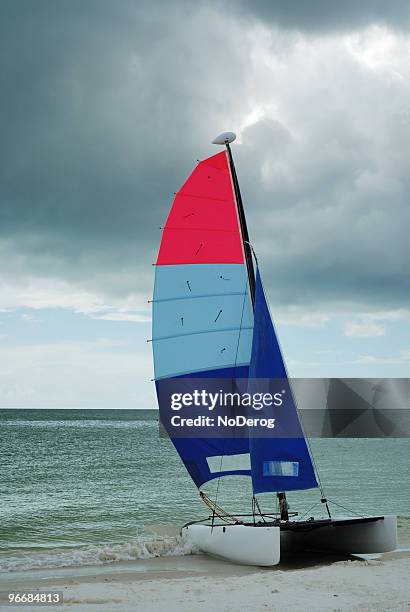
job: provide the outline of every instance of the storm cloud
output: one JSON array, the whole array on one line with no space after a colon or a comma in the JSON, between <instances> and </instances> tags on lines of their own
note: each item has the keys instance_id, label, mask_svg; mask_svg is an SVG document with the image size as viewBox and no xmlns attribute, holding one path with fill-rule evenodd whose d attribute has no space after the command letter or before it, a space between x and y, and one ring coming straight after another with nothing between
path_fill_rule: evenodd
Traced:
<instances>
[{"instance_id":1,"label":"storm cloud","mask_svg":"<svg viewBox=\"0 0 410 612\"><path fill-rule=\"evenodd\" d=\"M240 137L234 151L253 243L263 265L265 281L277 304L338 309L350 304L364 310L401 308L410 295L408 228L410 224L408 163L410 136L408 3L348 2L339 6L323 2L283 4L278 2L202 3L91 2L42 0L38 2L2 2L0 25L0 268L10 305L12 289L44 278L99 297L101 301L131 302L141 309L152 288L152 263L173 195L199 159L217 152L209 143L218 132L232 128Z\"/></svg>"},{"instance_id":2,"label":"storm cloud","mask_svg":"<svg viewBox=\"0 0 410 612\"><path fill-rule=\"evenodd\" d=\"M392 2L386 2L382 0L345 0L341 2L330 2L326 0L312 0L308 2L301 0L294 0L290 2L283 2L279 0L229 0L230 9L241 11L244 16L258 19L280 27L308 32L322 33L338 31L355 30L375 24L389 26L401 29L410 27L410 8L407 0L396 0Z\"/></svg>"}]
</instances>

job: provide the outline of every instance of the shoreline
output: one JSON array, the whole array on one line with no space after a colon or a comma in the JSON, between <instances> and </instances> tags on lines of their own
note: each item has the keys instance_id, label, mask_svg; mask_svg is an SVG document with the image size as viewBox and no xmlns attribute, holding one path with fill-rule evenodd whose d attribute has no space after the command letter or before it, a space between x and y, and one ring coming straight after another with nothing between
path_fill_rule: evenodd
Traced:
<instances>
[{"instance_id":1,"label":"shoreline","mask_svg":"<svg viewBox=\"0 0 410 612\"><path fill-rule=\"evenodd\" d=\"M289 557L273 568L259 568L235 565L200 554L175 557L162 557L133 561L121 561L111 565L45 569L5 574L0 574L0 591L38 589L63 591L64 606L47 606L48 610L125 612L129 610L148 610L155 612L170 612L222 610L228 612L290 609L295 612L341 610L362 611L408 610L409 595L410 549L399 549L393 552L367 558L310 554ZM39 610L38 606L24 605L22 610ZM8 605L0 605L0 609L11 609Z\"/></svg>"}]
</instances>

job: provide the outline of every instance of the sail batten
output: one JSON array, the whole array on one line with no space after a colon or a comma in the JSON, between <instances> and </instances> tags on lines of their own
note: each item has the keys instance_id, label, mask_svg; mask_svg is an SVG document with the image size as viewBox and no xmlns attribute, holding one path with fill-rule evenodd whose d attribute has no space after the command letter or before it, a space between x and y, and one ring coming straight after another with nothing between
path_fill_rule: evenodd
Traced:
<instances>
[{"instance_id":1,"label":"sail batten","mask_svg":"<svg viewBox=\"0 0 410 612\"><path fill-rule=\"evenodd\" d=\"M178 338L201 334L215 333L224 332L238 332L242 330L250 330L254 327L250 326L248 327L233 327L218 329L212 329L208 328L203 330L198 330L189 332L159 337L153 338L152 341L157 342L163 340Z\"/></svg>"},{"instance_id":2,"label":"sail batten","mask_svg":"<svg viewBox=\"0 0 410 612\"><path fill-rule=\"evenodd\" d=\"M201 298L212 298L216 297L237 296L242 296L247 295L243 292L232 292L228 293L220 293L204 294L184 296L179 297L163 298L159 298L155 299L155 303L160 303L170 301L185 300L189 300Z\"/></svg>"}]
</instances>

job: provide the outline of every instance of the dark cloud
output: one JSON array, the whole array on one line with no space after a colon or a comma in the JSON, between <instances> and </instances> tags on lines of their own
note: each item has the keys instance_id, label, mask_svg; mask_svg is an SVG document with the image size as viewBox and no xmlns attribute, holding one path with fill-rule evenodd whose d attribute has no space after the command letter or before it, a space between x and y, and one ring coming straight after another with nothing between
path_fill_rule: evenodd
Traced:
<instances>
[{"instance_id":1,"label":"dark cloud","mask_svg":"<svg viewBox=\"0 0 410 612\"><path fill-rule=\"evenodd\" d=\"M385 25L400 29L407 29L410 24L410 6L407 0L396 0L389 2L382 0L345 0L341 2L329 2L329 0L312 0L308 2L304 0L294 0L287 2L279 0L228 0L228 4L231 9L247 17L256 18L264 23L305 32L322 32L352 30L358 29L374 24Z\"/></svg>"},{"instance_id":2,"label":"dark cloud","mask_svg":"<svg viewBox=\"0 0 410 612\"><path fill-rule=\"evenodd\" d=\"M302 140L293 136L279 123L268 120L261 121L244 132L244 144L239 152L240 164L245 169L242 186L245 201L251 203L248 215L253 241L276 303L306 306L327 302L329 309L337 303L355 302L365 308L393 308L407 304L410 298L410 278L407 264L410 260L410 246L408 241L410 180L404 173L404 167L389 168L389 152L380 158L369 144L368 136L340 117L334 116L334 122L315 136ZM410 129L407 125L404 130L410 137ZM405 157L407 147L400 150Z\"/></svg>"},{"instance_id":3,"label":"dark cloud","mask_svg":"<svg viewBox=\"0 0 410 612\"><path fill-rule=\"evenodd\" d=\"M204 154L202 142L207 144L222 122L222 85L235 95L235 82L220 62L220 48L224 48L225 62L242 54L234 45L224 41L225 31L210 14L212 31L201 32L202 19L206 19L206 10L198 10L194 16L181 3L178 10L168 6L165 15L158 15L159 6L125 0L120 6L101 0L94 2L46 2L3 5L0 40L1 134L1 213L0 236L13 237L16 247L29 254L37 261L39 274L44 267L78 279L83 277L96 278L89 263L105 269L151 263L160 235L159 228L182 177L190 171L192 160ZM206 77L208 92L202 86Z\"/></svg>"},{"instance_id":4,"label":"dark cloud","mask_svg":"<svg viewBox=\"0 0 410 612\"><path fill-rule=\"evenodd\" d=\"M190 172L196 159L217 152L208 144L217 132L238 127L258 105L278 108L243 132L243 143L235 148L251 233L278 300L284 303L320 302L341 300L396 305L408 294L406 220L408 216L408 126L404 87L399 79L383 82L360 64L346 59L339 46L313 51L310 58L283 34L266 45L277 68L266 67L266 61L255 53L255 41L236 11L224 12L214 4L120 2L41 1L37 2L2 3L0 26L0 243L3 255L0 267L8 277L51 276L109 295L149 294L152 278L151 266L160 238L159 226L163 224L175 191ZM305 20L307 29L320 4L314 2ZM262 16L267 4L252 2L252 12ZM281 25L287 25L282 3L276 5ZM346 12L353 21L353 3L346 3Z\"/></svg>"}]
</instances>

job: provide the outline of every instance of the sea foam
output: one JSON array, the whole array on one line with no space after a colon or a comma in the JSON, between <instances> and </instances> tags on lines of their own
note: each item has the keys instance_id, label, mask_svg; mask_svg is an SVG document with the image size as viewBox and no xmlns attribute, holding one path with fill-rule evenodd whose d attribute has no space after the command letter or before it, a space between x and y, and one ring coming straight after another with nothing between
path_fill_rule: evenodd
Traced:
<instances>
[{"instance_id":1,"label":"sea foam","mask_svg":"<svg viewBox=\"0 0 410 612\"><path fill-rule=\"evenodd\" d=\"M190 555L199 552L185 536L164 537L149 539L143 536L120 544L95 545L66 549L68 548L51 549L44 551L27 552L11 555L0 561L0 572L12 572L39 569L90 566L110 564L122 561L144 560L152 558Z\"/></svg>"}]
</instances>

